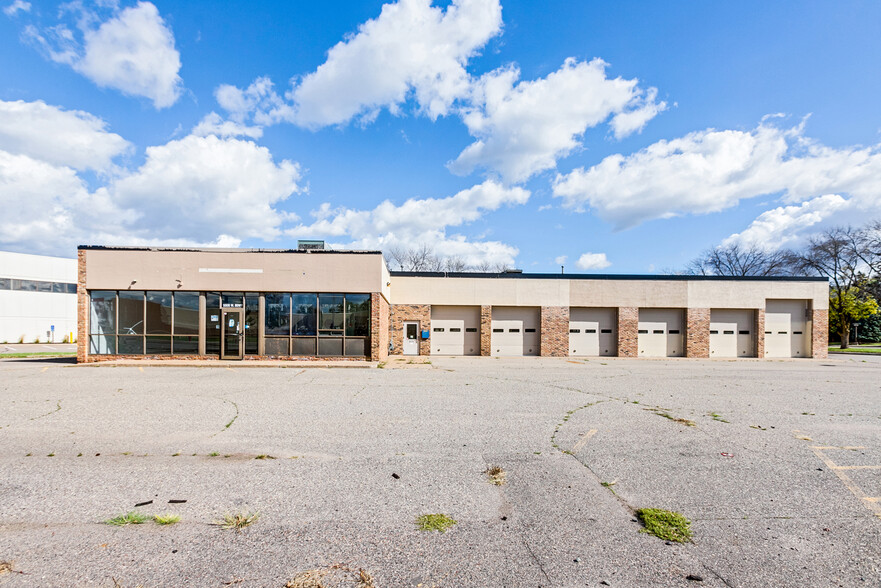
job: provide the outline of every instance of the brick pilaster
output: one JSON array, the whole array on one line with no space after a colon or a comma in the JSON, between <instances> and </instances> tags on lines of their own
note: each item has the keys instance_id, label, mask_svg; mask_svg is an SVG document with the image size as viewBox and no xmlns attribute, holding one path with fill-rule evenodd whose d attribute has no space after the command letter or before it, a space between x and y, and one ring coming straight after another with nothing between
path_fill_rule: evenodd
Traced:
<instances>
[{"instance_id":1,"label":"brick pilaster","mask_svg":"<svg viewBox=\"0 0 881 588\"><path fill-rule=\"evenodd\" d=\"M403 322L418 321L420 330L426 330L431 331L430 317L431 313L431 305L423 304L397 304L390 306L390 320L389 325L392 344L392 354L397 355L403 354ZM431 350L430 339L420 339L419 351L420 355L430 355Z\"/></svg>"},{"instance_id":2,"label":"brick pilaster","mask_svg":"<svg viewBox=\"0 0 881 588\"><path fill-rule=\"evenodd\" d=\"M820 359L826 359L828 356L828 337L829 325L828 310L824 309L812 309L812 345L811 354L813 358Z\"/></svg>"},{"instance_id":3,"label":"brick pilaster","mask_svg":"<svg viewBox=\"0 0 881 588\"><path fill-rule=\"evenodd\" d=\"M569 307L553 306L542 306L541 310L540 327L540 355L544 357L567 357L569 350Z\"/></svg>"},{"instance_id":4,"label":"brick pilaster","mask_svg":"<svg viewBox=\"0 0 881 588\"><path fill-rule=\"evenodd\" d=\"M77 363L83 363L88 362L89 339L88 335L89 331L89 298L86 286L86 251L79 249L77 253L77 266L78 270L77 279Z\"/></svg>"},{"instance_id":5,"label":"brick pilaster","mask_svg":"<svg viewBox=\"0 0 881 588\"><path fill-rule=\"evenodd\" d=\"M638 331L639 309L636 307L618 307L618 322L617 326L618 342L618 357L637 357L638 353Z\"/></svg>"},{"instance_id":6,"label":"brick pilaster","mask_svg":"<svg viewBox=\"0 0 881 588\"><path fill-rule=\"evenodd\" d=\"M756 319L755 322L755 329L756 337L755 341L756 347L756 358L764 358L765 346L765 309L756 309L755 314Z\"/></svg>"},{"instance_id":7,"label":"brick pilaster","mask_svg":"<svg viewBox=\"0 0 881 588\"><path fill-rule=\"evenodd\" d=\"M709 336L711 311L709 308L687 308L686 319L686 357L695 358L708 358L710 354Z\"/></svg>"},{"instance_id":8,"label":"brick pilaster","mask_svg":"<svg viewBox=\"0 0 881 588\"><path fill-rule=\"evenodd\" d=\"M389 335L390 309L388 303L381 293L371 293L371 346L370 357L371 361L380 361L388 357L389 349Z\"/></svg>"},{"instance_id":9,"label":"brick pilaster","mask_svg":"<svg viewBox=\"0 0 881 588\"><path fill-rule=\"evenodd\" d=\"M492 306L486 305L481 306L481 311L480 340L480 356L491 356Z\"/></svg>"}]
</instances>

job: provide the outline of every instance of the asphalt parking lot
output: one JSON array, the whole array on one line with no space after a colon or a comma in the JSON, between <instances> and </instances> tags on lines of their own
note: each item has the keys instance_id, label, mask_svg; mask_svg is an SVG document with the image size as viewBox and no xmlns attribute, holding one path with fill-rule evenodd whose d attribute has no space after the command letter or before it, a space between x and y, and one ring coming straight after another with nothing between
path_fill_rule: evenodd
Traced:
<instances>
[{"instance_id":1,"label":"asphalt parking lot","mask_svg":"<svg viewBox=\"0 0 881 588\"><path fill-rule=\"evenodd\" d=\"M67 360L0 360L0 563L0 586L281 586L302 572L337 564L366 570L380 587L769 586L881 586L881 357L838 357L828 360L758 361L436 358L429 364L386 369L125 367L74 366ZM632 512L644 506L676 510L692 520L693 542L671 544L643 532ZM129 511L180 514L179 524L112 527L102 521ZM447 533L419 531L414 519L425 513L443 513L458 521ZM237 533L213 525L226 514L258 512L259 520ZM507 483L493 486L484 473L490 464L504 468Z\"/></svg>"}]
</instances>

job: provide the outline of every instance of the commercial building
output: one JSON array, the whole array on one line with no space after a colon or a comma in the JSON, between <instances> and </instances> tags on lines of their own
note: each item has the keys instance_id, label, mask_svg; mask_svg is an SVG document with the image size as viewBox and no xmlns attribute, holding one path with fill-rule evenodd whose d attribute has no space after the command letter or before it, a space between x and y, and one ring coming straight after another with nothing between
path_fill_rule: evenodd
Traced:
<instances>
[{"instance_id":1,"label":"commercial building","mask_svg":"<svg viewBox=\"0 0 881 588\"><path fill-rule=\"evenodd\" d=\"M826 357L828 335L828 284L823 278L803 277L771 278L532 274L509 272L498 274L389 272L379 251L192 249L81 247L78 252L79 362L123 357L280 358L330 357L381 360L390 354L417 355L686 357L715 358Z\"/></svg>"},{"instance_id":2,"label":"commercial building","mask_svg":"<svg viewBox=\"0 0 881 588\"><path fill-rule=\"evenodd\" d=\"M76 278L77 274L77 261L73 259L7 252L0 252L0 342L10 343L55 342L67 342L76 331L77 313Z\"/></svg>"}]
</instances>

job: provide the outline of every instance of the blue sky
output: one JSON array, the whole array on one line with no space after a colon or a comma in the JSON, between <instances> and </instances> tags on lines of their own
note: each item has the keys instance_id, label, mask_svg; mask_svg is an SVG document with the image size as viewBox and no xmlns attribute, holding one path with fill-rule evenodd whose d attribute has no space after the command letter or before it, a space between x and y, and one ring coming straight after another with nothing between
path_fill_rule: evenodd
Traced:
<instances>
[{"instance_id":1,"label":"blue sky","mask_svg":"<svg viewBox=\"0 0 881 588\"><path fill-rule=\"evenodd\" d=\"M298 238L323 238L336 247L383 248L427 245L472 264L506 264L533 271L653 273L680 268L705 248L735 242L765 247L796 246L811 234L833 225L881 217L881 4L874 2L739 2L498 2L491 0L309 3L287 2L52 2L0 0L0 204L0 249L73 256L77 244L292 247Z\"/></svg>"}]
</instances>

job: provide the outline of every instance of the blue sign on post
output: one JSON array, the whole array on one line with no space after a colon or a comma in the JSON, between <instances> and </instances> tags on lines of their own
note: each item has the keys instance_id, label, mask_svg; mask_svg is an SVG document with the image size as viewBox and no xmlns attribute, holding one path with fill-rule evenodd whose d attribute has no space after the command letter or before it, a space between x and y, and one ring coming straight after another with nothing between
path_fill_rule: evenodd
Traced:
<instances>
[{"instance_id":1,"label":"blue sign on post","mask_svg":"<svg viewBox=\"0 0 881 588\"><path fill-rule=\"evenodd\" d=\"M55 331L55 327L56 326L52 325L51 324L50 329L53 333Z\"/></svg>"}]
</instances>

